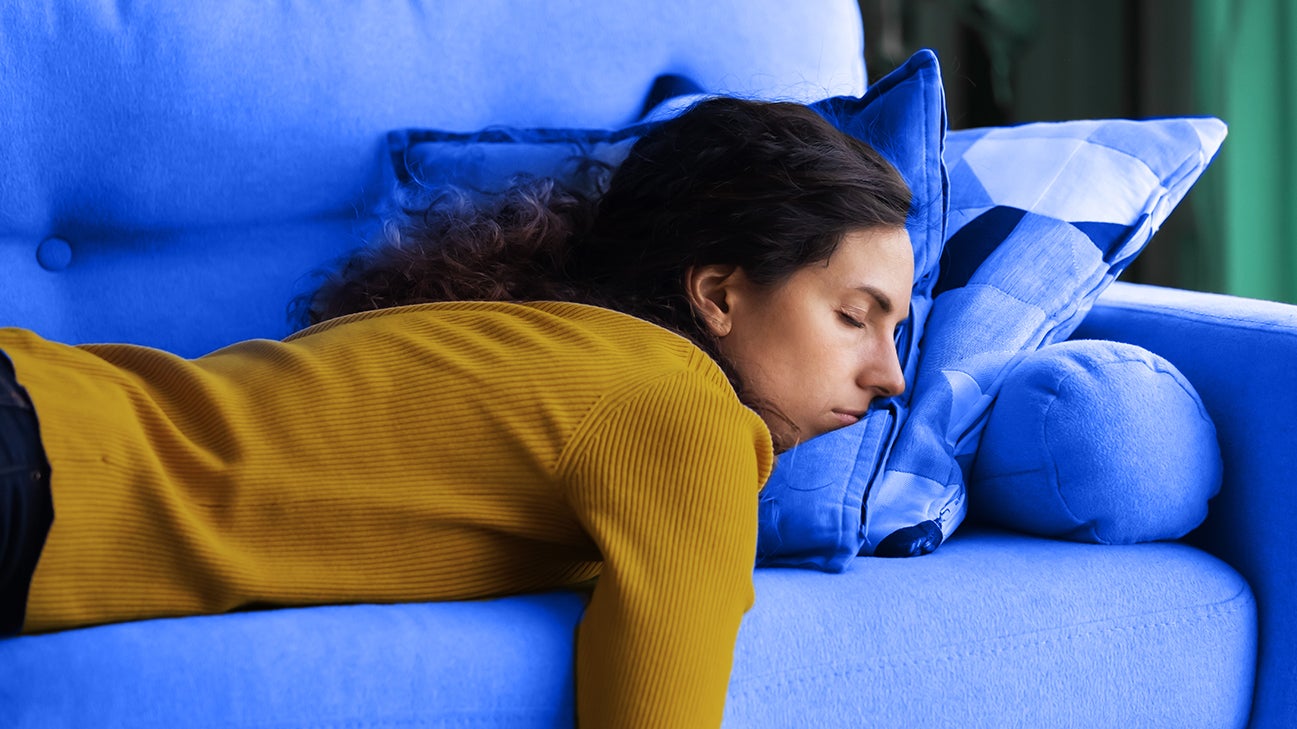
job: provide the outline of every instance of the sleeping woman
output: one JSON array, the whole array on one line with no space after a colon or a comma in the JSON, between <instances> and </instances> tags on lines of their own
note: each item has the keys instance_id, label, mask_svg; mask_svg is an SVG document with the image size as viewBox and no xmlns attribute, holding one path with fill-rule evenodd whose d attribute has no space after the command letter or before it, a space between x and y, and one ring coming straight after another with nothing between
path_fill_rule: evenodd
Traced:
<instances>
[{"instance_id":1,"label":"sleeping woman","mask_svg":"<svg viewBox=\"0 0 1297 729\"><path fill-rule=\"evenodd\" d=\"M897 172L877 153L800 105L715 98L651 129L598 190L532 178L485 202L444 190L410 203L385 226L381 241L352 258L306 302L311 325L282 341L251 340L191 360L133 345L63 345L14 328L0 333L0 634L32 633L159 617L216 614L250 606L458 600L557 589L598 578L576 638L577 719L586 727L715 727L720 725L739 622L752 603L758 496L777 451L856 421L877 401L905 389L893 335L908 313L914 265L905 223L911 195Z\"/></svg>"}]
</instances>

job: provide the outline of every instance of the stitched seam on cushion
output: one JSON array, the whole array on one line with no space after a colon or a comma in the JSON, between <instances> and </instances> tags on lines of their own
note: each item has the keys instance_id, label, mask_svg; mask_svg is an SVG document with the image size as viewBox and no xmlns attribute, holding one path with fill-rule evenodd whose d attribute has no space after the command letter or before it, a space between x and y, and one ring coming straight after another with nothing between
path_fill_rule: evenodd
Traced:
<instances>
[{"instance_id":1,"label":"stitched seam on cushion","mask_svg":"<svg viewBox=\"0 0 1297 729\"><path fill-rule=\"evenodd\" d=\"M1150 362L1138 357L1124 356L1120 358L1098 363L1086 371L1093 372L1109 366L1132 364L1142 365L1154 373L1169 377L1178 389L1193 403L1200 419L1214 429L1214 424L1197 394L1188 386L1182 375L1156 362ZM1060 488L1057 493L1059 500L1067 514L1078 527L1088 527L1097 544L1109 545L1113 543L1101 535L1095 519L1083 520L1070 505L1066 492ZM1046 448L1055 484L1062 484L1062 477L1054 449ZM1045 413L1045 443L1054 443L1049 434L1052 422L1050 415L1059 398L1052 399ZM1083 373L1074 372L1059 381L1057 389L1061 393L1068 383Z\"/></svg>"},{"instance_id":2,"label":"stitched seam on cushion","mask_svg":"<svg viewBox=\"0 0 1297 729\"><path fill-rule=\"evenodd\" d=\"M1049 461L1049 465L1058 499L1064 510L1075 526L1073 528L1085 526L1086 522L1081 520L1068 502L1063 490L1060 486L1062 481L1059 464L1052 446L1053 440L1050 435L1052 411L1059 400L1059 396L1052 398L1044 414L1044 441L1047 445L1045 449ZM1069 374L1055 389L1061 394L1065 385L1076 373ZM1099 539L1096 531L1095 538Z\"/></svg>"},{"instance_id":3,"label":"stitched seam on cushion","mask_svg":"<svg viewBox=\"0 0 1297 729\"><path fill-rule=\"evenodd\" d=\"M1084 527L1088 526L1097 543L1106 545L1111 543L1099 534L1098 525L1092 520L1082 520L1071 506L1064 491L1060 487L1058 494L1060 502L1077 527ZM1112 365L1135 363L1149 366L1143 359L1126 356L1121 358L1098 363L1086 368L1083 373L1090 373ZM1049 434L1051 425L1050 414L1060 398L1056 397L1051 400L1045 414L1045 443L1054 443ZM1054 478L1054 482L1057 486L1063 482L1053 447L1047 449ZM1056 388L1061 395L1066 386L1082 373L1073 371L1059 382Z\"/></svg>"},{"instance_id":4,"label":"stitched seam on cushion","mask_svg":"<svg viewBox=\"0 0 1297 729\"><path fill-rule=\"evenodd\" d=\"M1145 159L1139 154L1115 147L1110 144L1094 140L1093 136L1087 136L1084 140L1085 144L1110 151L1127 158L1138 162L1154 176L1158 179L1159 185L1168 188L1173 186L1167 184L1168 180L1163 175L1157 174ZM1185 155L1177 168L1169 173L1171 182L1177 181L1184 176L1175 174L1184 164L1202 157L1200 147L1198 154Z\"/></svg>"},{"instance_id":5,"label":"stitched seam on cushion","mask_svg":"<svg viewBox=\"0 0 1297 729\"><path fill-rule=\"evenodd\" d=\"M1048 315L1050 313L1037 303L1016 295L997 286L985 283L969 283L964 286L959 288L966 290L981 289L986 289L991 290L1006 298L1034 309ZM1050 322L1047 315L1046 317L1046 324Z\"/></svg>"},{"instance_id":6,"label":"stitched seam on cushion","mask_svg":"<svg viewBox=\"0 0 1297 729\"><path fill-rule=\"evenodd\" d=\"M1177 386L1196 407L1196 411L1201 419L1215 430L1214 422L1207 411L1200 397L1182 373L1158 363L1153 369L1158 373L1170 377Z\"/></svg>"},{"instance_id":7,"label":"stitched seam on cushion","mask_svg":"<svg viewBox=\"0 0 1297 729\"><path fill-rule=\"evenodd\" d=\"M1095 140L1092 133L1084 137L1067 137L1067 139L1078 142L1078 150L1084 146L1091 146L1108 150L1127 158L1137 161L1152 173L1152 169L1148 164L1139 154L1115 147L1110 144ZM1036 134L1025 134L1022 129L1017 129L1011 139L1026 141L1055 141L1059 138L1046 133ZM1009 141L998 135L992 138L1001 141ZM1161 175L1154 174L1162 184ZM1076 156L1076 152L1069 159Z\"/></svg>"},{"instance_id":8,"label":"stitched seam on cushion","mask_svg":"<svg viewBox=\"0 0 1297 729\"><path fill-rule=\"evenodd\" d=\"M934 151L928 146L929 134L925 133L921 135L924 146L922 157L924 174L923 191L925 198L930 198L929 193L932 187L932 173L935 169L939 176L943 166L943 162L940 148ZM944 234L940 227L934 232L930 224L925 231L925 236L930 242L934 236L938 238L935 250L940 251ZM930 101L932 96L928 93L921 94L923 102L923 110L926 132L927 122L933 117ZM922 204L926 209L935 202L931 199L925 199ZM925 253L933 252L934 246L925 244ZM930 74L938 77L934 80L939 88L941 84L939 74ZM938 201L941 197L940 178L937 182L938 192ZM943 107L940 114L944 117L945 112ZM930 219L931 215L924 215L925 219ZM933 261L927 261L931 266ZM939 252L936 258L940 259ZM941 133L938 129L939 139Z\"/></svg>"},{"instance_id":9,"label":"stitched seam on cushion","mask_svg":"<svg viewBox=\"0 0 1297 729\"><path fill-rule=\"evenodd\" d=\"M1076 140L1078 143L1062 164L1057 164L1057 170L1051 178L1047 182L1039 184L1040 193L1036 198L1031 201L1030 207L1024 208L1029 212L1035 210L1037 205L1045 198L1046 193L1050 191L1055 183L1061 178L1071 161L1077 158L1081 150L1088 142L1088 140Z\"/></svg>"},{"instance_id":10,"label":"stitched seam on cushion","mask_svg":"<svg viewBox=\"0 0 1297 729\"><path fill-rule=\"evenodd\" d=\"M731 693L731 698L782 688L821 683L825 677L846 678L869 675L906 666L920 666L947 663L979 656L1015 653L1042 646L1067 643L1079 638L1101 635L1172 629L1182 626L1197 624L1220 617L1236 614L1255 604L1249 589L1245 584L1235 595L1222 602L1197 607L1202 611L1182 617L1146 623L1098 626L1092 623L1090 628L1077 631L1070 628L1055 629L1049 632L1067 631L1035 640L1012 639L1007 642L996 642L973 649L956 650L940 656L924 657L895 656L886 657L872 664L857 663L849 667L809 666L797 669L801 676L787 676L783 674L772 674L781 678L774 681L751 679L743 681L752 685Z\"/></svg>"}]
</instances>

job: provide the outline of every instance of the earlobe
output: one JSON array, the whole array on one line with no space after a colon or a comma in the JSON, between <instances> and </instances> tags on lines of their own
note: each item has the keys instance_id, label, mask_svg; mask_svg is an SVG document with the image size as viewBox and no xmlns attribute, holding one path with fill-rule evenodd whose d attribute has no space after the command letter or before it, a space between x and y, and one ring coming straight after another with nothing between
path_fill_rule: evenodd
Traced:
<instances>
[{"instance_id":1,"label":"earlobe","mask_svg":"<svg viewBox=\"0 0 1297 729\"><path fill-rule=\"evenodd\" d=\"M737 266L710 264L709 265L689 267L685 275L686 293L694 310L706 324L711 334L719 338L727 337L732 327L731 302L732 292L738 272Z\"/></svg>"}]
</instances>

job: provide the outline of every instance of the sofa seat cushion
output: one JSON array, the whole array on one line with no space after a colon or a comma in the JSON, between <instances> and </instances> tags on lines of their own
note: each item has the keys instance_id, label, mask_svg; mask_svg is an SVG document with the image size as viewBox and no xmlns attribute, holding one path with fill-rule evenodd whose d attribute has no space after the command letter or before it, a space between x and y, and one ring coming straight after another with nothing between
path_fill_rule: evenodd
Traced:
<instances>
[{"instance_id":1,"label":"sofa seat cushion","mask_svg":"<svg viewBox=\"0 0 1297 729\"><path fill-rule=\"evenodd\" d=\"M763 569L756 572L757 601L740 630L725 727L856 726L1056 726L1225 727L1246 725L1256 661L1255 608L1249 587L1232 569L1203 552L1174 542L1118 546L1057 542L970 527L934 554L911 560L861 559L842 575L791 569ZM566 592L465 603L307 608L133 623L0 641L0 712L17 727L110 726L161 727L385 727L408 726L551 727L572 725L572 634L584 606L581 594Z\"/></svg>"},{"instance_id":2,"label":"sofa seat cushion","mask_svg":"<svg viewBox=\"0 0 1297 729\"><path fill-rule=\"evenodd\" d=\"M935 553L910 560L860 559L843 575L827 576L804 571L767 571L759 575L757 601L742 627L727 708L727 727L826 726L1077 727L1243 727L1248 723L1256 658L1255 602L1247 584L1229 565L1183 544L1162 542L1122 546L1076 544L969 527Z\"/></svg>"}]
</instances>

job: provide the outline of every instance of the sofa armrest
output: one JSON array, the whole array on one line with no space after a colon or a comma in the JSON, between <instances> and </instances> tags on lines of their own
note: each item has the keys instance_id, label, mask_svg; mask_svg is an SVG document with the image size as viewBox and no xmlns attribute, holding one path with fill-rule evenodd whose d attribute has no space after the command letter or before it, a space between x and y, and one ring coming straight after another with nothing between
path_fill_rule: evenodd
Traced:
<instances>
[{"instance_id":1,"label":"sofa armrest","mask_svg":"<svg viewBox=\"0 0 1297 729\"><path fill-rule=\"evenodd\" d=\"M1074 337L1130 342L1156 352L1174 363L1198 390L1217 427L1224 466L1222 492L1212 501L1208 518L1187 540L1231 564L1250 582L1258 603L1258 668L1251 727L1297 727L1297 628L1290 619L1297 611L1297 574L1293 570L1297 533L1287 521L1297 515L1297 306L1230 296L1118 282L1101 297Z\"/></svg>"}]
</instances>

